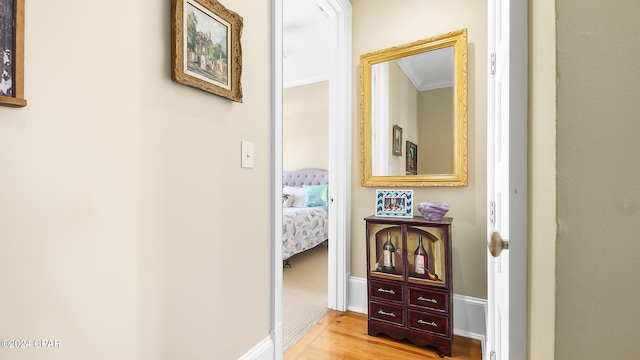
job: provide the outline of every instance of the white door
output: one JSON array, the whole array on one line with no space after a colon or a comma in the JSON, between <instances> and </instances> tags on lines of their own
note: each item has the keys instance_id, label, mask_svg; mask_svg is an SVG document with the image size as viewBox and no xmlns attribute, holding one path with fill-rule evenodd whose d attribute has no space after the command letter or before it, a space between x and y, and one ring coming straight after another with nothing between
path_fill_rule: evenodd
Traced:
<instances>
[{"instance_id":1,"label":"white door","mask_svg":"<svg viewBox=\"0 0 640 360\"><path fill-rule=\"evenodd\" d=\"M493 251L488 251L488 295L487 352L490 360L526 360L526 301L527 237L527 61L527 0L490 0L488 18L490 66L488 104L488 242Z\"/></svg>"}]
</instances>

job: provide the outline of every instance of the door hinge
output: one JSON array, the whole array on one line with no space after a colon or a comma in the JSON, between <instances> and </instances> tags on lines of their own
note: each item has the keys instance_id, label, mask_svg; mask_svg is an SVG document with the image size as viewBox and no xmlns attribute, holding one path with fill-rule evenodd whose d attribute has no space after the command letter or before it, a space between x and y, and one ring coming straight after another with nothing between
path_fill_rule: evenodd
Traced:
<instances>
[{"instance_id":1,"label":"door hinge","mask_svg":"<svg viewBox=\"0 0 640 360\"><path fill-rule=\"evenodd\" d=\"M492 201L490 203L490 215L489 213L490 218L490 220L489 218L491 224L495 224L495 203L496 202Z\"/></svg>"},{"instance_id":2,"label":"door hinge","mask_svg":"<svg viewBox=\"0 0 640 360\"><path fill-rule=\"evenodd\" d=\"M491 75L495 75L496 69L496 55L497 54L493 53L491 55L491 66L490 71Z\"/></svg>"},{"instance_id":3,"label":"door hinge","mask_svg":"<svg viewBox=\"0 0 640 360\"><path fill-rule=\"evenodd\" d=\"M490 360L496 360L496 355L495 351L491 351L490 356Z\"/></svg>"}]
</instances>

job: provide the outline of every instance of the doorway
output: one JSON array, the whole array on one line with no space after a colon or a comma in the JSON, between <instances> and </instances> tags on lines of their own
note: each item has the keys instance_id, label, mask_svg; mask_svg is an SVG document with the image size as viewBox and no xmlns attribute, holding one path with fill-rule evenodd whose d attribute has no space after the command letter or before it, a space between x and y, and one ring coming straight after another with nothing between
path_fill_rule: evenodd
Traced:
<instances>
[{"instance_id":1,"label":"doorway","mask_svg":"<svg viewBox=\"0 0 640 360\"><path fill-rule=\"evenodd\" d=\"M329 18L330 28L330 46L328 59L330 63L329 82L329 182L329 237L328 260L328 296L327 303L329 308L341 311L347 310L347 282L349 274L350 194L351 170L351 156L344 156L351 153L351 104L352 100L351 41L351 3L347 0L318 0L317 3L324 8ZM273 209L272 224L274 224L272 236L272 289L271 328L276 360L282 356L282 225L282 145L283 55L282 35L283 31L283 0L272 0L272 36L274 40L272 58L272 138L274 150L272 154L273 184Z\"/></svg>"}]
</instances>

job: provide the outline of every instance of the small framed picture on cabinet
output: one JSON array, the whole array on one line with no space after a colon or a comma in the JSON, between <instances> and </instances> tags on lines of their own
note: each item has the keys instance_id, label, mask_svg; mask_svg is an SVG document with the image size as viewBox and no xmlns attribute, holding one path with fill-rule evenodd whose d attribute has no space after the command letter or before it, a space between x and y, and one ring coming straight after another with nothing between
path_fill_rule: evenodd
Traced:
<instances>
[{"instance_id":1,"label":"small framed picture on cabinet","mask_svg":"<svg viewBox=\"0 0 640 360\"><path fill-rule=\"evenodd\" d=\"M413 190L376 190L376 216L397 217L413 217Z\"/></svg>"}]
</instances>

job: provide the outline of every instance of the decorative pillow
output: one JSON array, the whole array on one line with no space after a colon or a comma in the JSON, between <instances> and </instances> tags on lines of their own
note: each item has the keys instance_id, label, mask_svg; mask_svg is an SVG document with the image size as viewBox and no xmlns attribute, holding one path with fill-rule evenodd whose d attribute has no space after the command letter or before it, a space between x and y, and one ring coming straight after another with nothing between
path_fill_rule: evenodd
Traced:
<instances>
[{"instance_id":1,"label":"decorative pillow","mask_svg":"<svg viewBox=\"0 0 640 360\"><path fill-rule=\"evenodd\" d=\"M294 196L287 194L283 194L283 208L287 208L291 207L292 204L294 199Z\"/></svg>"},{"instance_id":2,"label":"decorative pillow","mask_svg":"<svg viewBox=\"0 0 640 360\"><path fill-rule=\"evenodd\" d=\"M285 186L283 189L283 194L288 194L292 200L291 201L290 207L305 207L305 198L306 190L301 187Z\"/></svg>"},{"instance_id":3,"label":"decorative pillow","mask_svg":"<svg viewBox=\"0 0 640 360\"><path fill-rule=\"evenodd\" d=\"M328 185L306 185L302 188L306 189L305 204L307 207L326 206L328 205Z\"/></svg>"}]
</instances>

